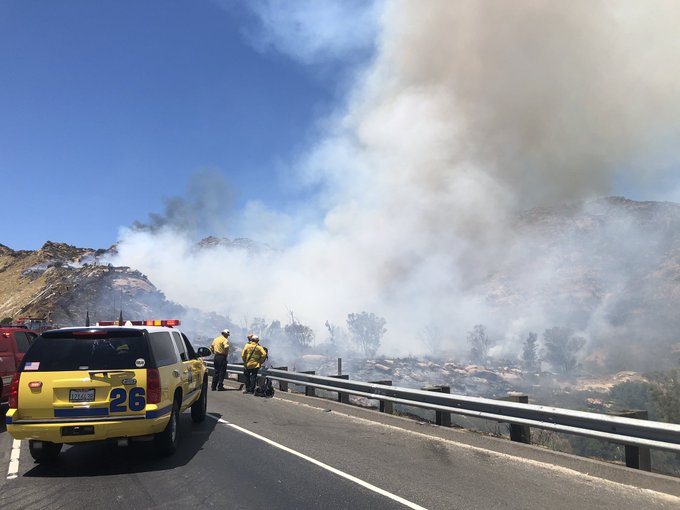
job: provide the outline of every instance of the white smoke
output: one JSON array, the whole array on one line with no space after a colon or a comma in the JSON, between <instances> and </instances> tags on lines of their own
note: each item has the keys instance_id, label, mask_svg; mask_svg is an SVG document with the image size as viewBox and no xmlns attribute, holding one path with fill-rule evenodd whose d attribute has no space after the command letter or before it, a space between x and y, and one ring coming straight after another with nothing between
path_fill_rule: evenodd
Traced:
<instances>
[{"instance_id":1,"label":"white smoke","mask_svg":"<svg viewBox=\"0 0 680 510\"><path fill-rule=\"evenodd\" d=\"M261 0L247 4L260 21L259 25L246 33L251 43L261 51L272 49L288 55L304 63L315 63L347 57L358 52L364 52L376 36L381 3L362 0L325 0L321 2L313 0L300 0L284 3L273 0Z\"/></svg>"},{"instance_id":2,"label":"white smoke","mask_svg":"<svg viewBox=\"0 0 680 510\"><path fill-rule=\"evenodd\" d=\"M319 191L294 213L268 210L262 203L251 202L243 216L211 218L212 222L278 249L254 255L226 249L194 250L195 237L168 221L151 230L123 230L118 262L140 269L171 299L186 305L227 314L236 321L257 316L285 321L290 311L323 338L325 321L344 326L346 314L365 310L386 318L388 331L381 351L395 353L423 352L417 340L426 328L442 332L442 344L466 351L465 336L475 323L493 324L493 333L513 343L530 329L539 331L557 325L540 305L502 313L489 301L487 279L510 262L530 260L513 228L517 210L609 194L617 183L645 190L661 175L668 177L668 161L677 161L678 153L672 143L680 125L680 39L680 3L658 0L650 2L544 1L485 2L481 1L419 2L406 0L369 5L370 23L382 22L375 60L356 79L346 106L328 121L329 129L297 165L293 176L302 188ZM328 48L337 31L320 32L317 1L312 17L295 10L293 24L280 23L283 12L257 8L263 23L277 26L266 42L308 63L315 60L299 48ZM537 271L521 267L527 288L543 288L553 275L549 261ZM375 5L385 8L376 15Z\"/></svg>"}]
</instances>

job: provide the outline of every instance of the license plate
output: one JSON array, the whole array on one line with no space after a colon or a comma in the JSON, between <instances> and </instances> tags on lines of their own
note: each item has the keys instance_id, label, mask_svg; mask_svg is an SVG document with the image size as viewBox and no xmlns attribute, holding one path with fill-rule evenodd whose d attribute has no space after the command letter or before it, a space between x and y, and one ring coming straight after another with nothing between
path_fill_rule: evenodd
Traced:
<instances>
[{"instance_id":1,"label":"license plate","mask_svg":"<svg viewBox=\"0 0 680 510\"><path fill-rule=\"evenodd\" d=\"M94 434L94 426L71 426L67 427L62 427L62 435L65 436L92 435Z\"/></svg>"},{"instance_id":2,"label":"license plate","mask_svg":"<svg viewBox=\"0 0 680 510\"><path fill-rule=\"evenodd\" d=\"M95 400L95 389L70 389L69 400L71 402L91 402Z\"/></svg>"}]
</instances>

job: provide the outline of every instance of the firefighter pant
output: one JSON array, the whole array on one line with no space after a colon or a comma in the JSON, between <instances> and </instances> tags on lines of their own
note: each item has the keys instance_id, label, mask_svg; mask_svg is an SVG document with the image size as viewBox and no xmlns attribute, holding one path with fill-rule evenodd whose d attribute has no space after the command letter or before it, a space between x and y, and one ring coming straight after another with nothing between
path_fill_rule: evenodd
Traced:
<instances>
[{"instance_id":1,"label":"firefighter pant","mask_svg":"<svg viewBox=\"0 0 680 510\"><path fill-rule=\"evenodd\" d=\"M226 373L227 363L227 359L226 355L222 354L215 354L214 359L214 374L212 380L212 390L216 390L218 388L223 388L223 383Z\"/></svg>"},{"instance_id":2,"label":"firefighter pant","mask_svg":"<svg viewBox=\"0 0 680 510\"><path fill-rule=\"evenodd\" d=\"M257 375L260 368L255 368L247 369L247 367L244 371L246 382L246 391L249 392L254 393L257 383Z\"/></svg>"}]
</instances>

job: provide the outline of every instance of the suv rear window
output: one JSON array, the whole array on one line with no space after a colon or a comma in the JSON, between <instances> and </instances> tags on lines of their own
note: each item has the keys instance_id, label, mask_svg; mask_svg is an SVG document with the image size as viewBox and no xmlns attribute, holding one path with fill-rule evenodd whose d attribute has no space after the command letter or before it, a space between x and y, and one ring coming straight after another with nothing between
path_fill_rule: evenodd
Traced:
<instances>
[{"instance_id":1,"label":"suv rear window","mask_svg":"<svg viewBox=\"0 0 680 510\"><path fill-rule=\"evenodd\" d=\"M142 331L126 330L111 331L81 332L65 331L51 332L37 338L23 359L22 370L31 371L59 371L124 369L147 368L151 366L147 342ZM143 366L138 360L144 360Z\"/></svg>"}]
</instances>

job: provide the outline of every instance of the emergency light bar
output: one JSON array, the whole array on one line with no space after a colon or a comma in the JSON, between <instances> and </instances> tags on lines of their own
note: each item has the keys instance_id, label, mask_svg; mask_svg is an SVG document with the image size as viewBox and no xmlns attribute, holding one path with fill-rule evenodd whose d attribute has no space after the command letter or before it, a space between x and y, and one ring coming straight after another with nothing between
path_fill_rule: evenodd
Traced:
<instances>
[{"instance_id":1,"label":"emergency light bar","mask_svg":"<svg viewBox=\"0 0 680 510\"><path fill-rule=\"evenodd\" d=\"M121 325L130 326L159 326L172 327L181 325L181 320L151 320L129 321L130 320L123 322L125 323ZM120 321L100 321L95 324L98 326L121 326Z\"/></svg>"}]
</instances>

